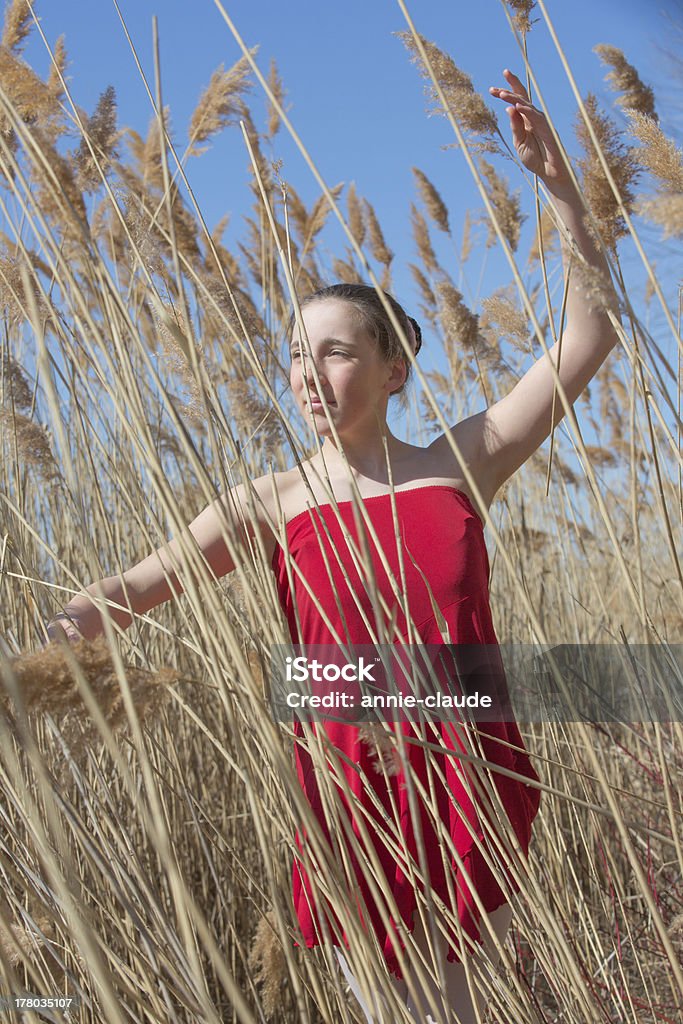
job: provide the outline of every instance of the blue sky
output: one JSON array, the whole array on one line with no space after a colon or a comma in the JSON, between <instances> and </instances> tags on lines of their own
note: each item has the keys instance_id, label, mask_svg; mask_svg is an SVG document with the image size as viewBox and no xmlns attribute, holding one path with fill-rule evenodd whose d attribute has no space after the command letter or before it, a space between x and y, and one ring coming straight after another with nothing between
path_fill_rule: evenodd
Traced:
<instances>
[{"instance_id":1,"label":"blue sky","mask_svg":"<svg viewBox=\"0 0 683 1024\"><path fill-rule=\"evenodd\" d=\"M416 299L406 265L414 256L408 208L416 193L411 166L419 166L440 190L452 214L455 242L440 241L440 257L458 282L459 238L465 211L481 204L460 151L442 148L453 140L446 119L426 116L423 83L395 32L407 27L396 0L289 0L285 3L233 0L226 7L248 45L260 44L258 62L264 73L274 56L285 84L290 117L310 150L328 184L355 181L358 191L374 204L389 245L395 252L394 294L409 308ZM174 136L182 146L192 110L211 73L221 62L228 68L241 54L213 0L121 0L121 9L149 79L153 82L152 17L158 15L164 99L170 106ZM607 101L611 95L604 81L605 69L591 49L598 43L618 45L665 102L674 94L658 44L673 40L666 11L683 14L681 0L548 0L546 6L583 95L590 89ZM89 112L107 84L116 87L120 122L145 132L152 112L113 4L108 0L62 0L58 5L39 0L37 7L45 35L51 44L64 32L70 61L68 72L74 100ZM448 52L485 96L489 85L502 83L502 67L523 68L499 1L413 0L409 8L418 30ZM188 163L188 175L209 224L229 213L228 244L241 236L240 216L253 202L248 186L247 157L238 129L231 129L218 138L205 155ZM576 107L559 58L540 15L529 37L530 57L546 99L571 154L577 150L570 131ZM284 160L283 175L309 204L317 198L317 188L291 140L281 130L270 156ZM480 286L477 258L461 284L470 301L510 280L506 266L487 256L484 284ZM39 72L48 66L42 42L35 36L25 54ZM521 174L511 162L499 167L514 184L522 184ZM331 257L339 253L344 241L333 232L326 237ZM506 129L504 105L487 97ZM255 112L264 108L258 85L253 92Z\"/></svg>"}]
</instances>

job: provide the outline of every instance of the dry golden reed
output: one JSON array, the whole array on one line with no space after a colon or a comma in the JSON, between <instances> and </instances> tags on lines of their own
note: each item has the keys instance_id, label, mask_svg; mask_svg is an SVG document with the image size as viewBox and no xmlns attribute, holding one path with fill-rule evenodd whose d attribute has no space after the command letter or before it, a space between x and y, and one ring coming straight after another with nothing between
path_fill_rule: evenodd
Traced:
<instances>
[{"instance_id":1,"label":"dry golden reed","mask_svg":"<svg viewBox=\"0 0 683 1024\"><path fill-rule=\"evenodd\" d=\"M106 173L108 166L119 156L116 150L117 130L117 106L115 92L111 85L100 96L94 111L85 124L85 133L94 153L94 157L84 137L74 156L75 163L78 169L78 184L83 191L94 191L101 183L101 174ZM96 167L98 162L101 170Z\"/></svg>"},{"instance_id":2,"label":"dry golden reed","mask_svg":"<svg viewBox=\"0 0 683 1024\"><path fill-rule=\"evenodd\" d=\"M638 214L663 228L662 235L663 239L683 236L683 193L661 193L648 198L638 199L636 209Z\"/></svg>"},{"instance_id":3,"label":"dry golden reed","mask_svg":"<svg viewBox=\"0 0 683 1024\"><path fill-rule=\"evenodd\" d=\"M305 239L307 244L314 240L323 228L328 216L332 209L330 202L327 196L323 193L316 201L307 219L306 226ZM339 183L329 189L331 195L335 202L339 197L343 189L343 183Z\"/></svg>"},{"instance_id":4,"label":"dry golden reed","mask_svg":"<svg viewBox=\"0 0 683 1024\"><path fill-rule=\"evenodd\" d=\"M499 344L501 340L505 340L516 348L528 352L530 348L530 335L528 318L524 312L518 308L513 299L513 288L511 287L499 289L490 296L482 300L482 313L480 317L480 328L482 332L496 339Z\"/></svg>"},{"instance_id":5,"label":"dry golden reed","mask_svg":"<svg viewBox=\"0 0 683 1024\"><path fill-rule=\"evenodd\" d=\"M55 482L60 474L47 431L45 427L17 411L0 410L1 437L4 442L5 457L12 457L15 451L21 464L33 467L44 482L49 484Z\"/></svg>"},{"instance_id":6,"label":"dry golden reed","mask_svg":"<svg viewBox=\"0 0 683 1024\"><path fill-rule=\"evenodd\" d=\"M419 191L425 206L431 218L444 233L450 234L448 211L446 206L436 188L420 169L413 167L412 172L416 179Z\"/></svg>"},{"instance_id":7,"label":"dry golden reed","mask_svg":"<svg viewBox=\"0 0 683 1024\"><path fill-rule=\"evenodd\" d=\"M662 185L676 192L683 192L683 150L665 135L658 123L651 118L637 111L627 111L630 129L634 137L643 144L643 148L637 148L635 152L640 163L652 174L657 177Z\"/></svg>"},{"instance_id":8,"label":"dry golden reed","mask_svg":"<svg viewBox=\"0 0 683 1024\"><path fill-rule=\"evenodd\" d=\"M54 95L34 71L18 56L0 44L0 82L5 93L15 109L20 120L28 125L39 126L46 130L61 113L59 106ZM14 140L14 130L7 115L3 111L0 115L0 130L7 139ZM46 132L46 137L54 137L54 131Z\"/></svg>"},{"instance_id":9,"label":"dry golden reed","mask_svg":"<svg viewBox=\"0 0 683 1024\"><path fill-rule=\"evenodd\" d=\"M401 763L400 754L393 733L381 723L375 722L364 722L358 729L359 739L371 748L370 756L375 772L379 774L386 774L390 776L398 776L401 771Z\"/></svg>"},{"instance_id":10,"label":"dry golden reed","mask_svg":"<svg viewBox=\"0 0 683 1024\"><path fill-rule=\"evenodd\" d=\"M426 219L413 203L411 203L410 212L411 226L414 240L421 260L425 268L430 272L436 270L438 266L438 262L433 248L428 225Z\"/></svg>"},{"instance_id":11,"label":"dry golden reed","mask_svg":"<svg viewBox=\"0 0 683 1024\"><path fill-rule=\"evenodd\" d=\"M435 292L438 300L439 318L447 349L456 344L465 348L474 348L480 342L479 323L479 317L469 309L465 303L462 295L449 279L444 277L435 284Z\"/></svg>"},{"instance_id":12,"label":"dry golden reed","mask_svg":"<svg viewBox=\"0 0 683 1024\"><path fill-rule=\"evenodd\" d=\"M475 89L470 77L458 68L450 56L420 34L420 39L436 79L444 96L446 106L466 137L469 148L474 152L500 152L498 123L495 116ZM426 92L435 105L431 113L445 114L427 66L419 52L415 39L410 32L399 32L398 34L426 82Z\"/></svg>"},{"instance_id":13,"label":"dry golden reed","mask_svg":"<svg viewBox=\"0 0 683 1024\"><path fill-rule=\"evenodd\" d=\"M340 258L334 258L332 262L332 266L335 277L338 281L351 284L363 282L363 278L359 271L351 259L347 260Z\"/></svg>"},{"instance_id":14,"label":"dry golden reed","mask_svg":"<svg viewBox=\"0 0 683 1024\"><path fill-rule=\"evenodd\" d=\"M616 47L606 44L598 44L593 48L603 62L611 67L611 71L606 75L606 79L611 85L614 90L623 93L615 100L620 106L634 110L641 114L651 118L657 121L654 92L651 87L644 84L634 66L627 61L622 51Z\"/></svg>"},{"instance_id":15,"label":"dry golden reed","mask_svg":"<svg viewBox=\"0 0 683 1024\"><path fill-rule=\"evenodd\" d=\"M2 45L16 54L22 53L25 42L31 30L33 22L33 17L30 4L25 0L14 0L6 6L2 37Z\"/></svg>"},{"instance_id":16,"label":"dry golden reed","mask_svg":"<svg viewBox=\"0 0 683 1024\"><path fill-rule=\"evenodd\" d=\"M358 196L354 182L352 182L348 188L346 198L348 217L348 223L352 236L360 248L364 244L366 230L362 204Z\"/></svg>"},{"instance_id":17,"label":"dry golden reed","mask_svg":"<svg viewBox=\"0 0 683 1024\"><path fill-rule=\"evenodd\" d=\"M52 60L46 81L46 88L56 110L64 97L64 87L62 83L66 74L67 62L67 55L65 37L61 35L57 40L53 49ZM66 127L58 122L54 122L58 127L58 133L66 132Z\"/></svg>"},{"instance_id":18,"label":"dry golden reed","mask_svg":"<svg viewBox=\"0 0 683 1024\"><path fill-rule=\"evenodd\" d=\"M12 407L17 411L27 414L32 404L33 390L26 373L19 363L11 356L4 358L4 351L0 368L0 384L2 388L2 401L11 411Z\"/></svg>"},{"instance_id":19,"label":"dry golden reed","mask_svg":"<svg viewBox=\"0 0 683 1024\"><path fill-rule=\"evenodd\" d=\"M585 155L578 161L582 176L583 193L598 226L599 232L607 248L614 249L618 240L626 233L626 224L617 199L602 166L583 118L579 113L577 117L576 134ZM625 146L620 132L609 117L600 111L596 97L590 93L585 100L586 114L595 134L599 146L615 183L625 209L632 210L634 202L634 187L640 169L630 149Z\"/></svg>"},{"instance_id":20,"label":"dry golden reed","mask_svg":"<svg viewBox=\"0 0 683 1024\"><path fill-rule=\"evenodd\" d=\"M252 940L248 958L249 967L254 973L254 980L259 984L263 1011L267 1019L274 1017L280 1007L283 987L286 977L286 961L284 951L278 934L275 913L270 911L260 918Z\"/></svg>"},{"instance_id":21,"label":"dry golden reed","mask_svg":"<svg viewBox=\"0 0 683 1024\"><path fill-rule=\"evenodd\" d=\"M271 57L268 80L269 89L279 105L284 108L285 92L283 84L278 72L275 59ZM269 99L267 108L268 110L268 120L267 135L272 140L279 130L281 120L280 115L276 106Z\"/></svg>"},{"instance_id":22,"label":"dry golden reed","mask_svg":"<svg viewBox=\"0 0 683 1024\"><path fill-rule=\"evenodd\" d=\"M472 251L473 246L472 235L472 229L473 225L471 213L468 209L465 214L463 225L462 238L460 252L460 260L463 265L467 261Z\"/></svg>"},{"instance_id":23,"label":"dry golden reed","mask_svg":"<svg viewBox=\"0 0 683 1024\"><path fill-rule=\"evenodd\" d=\"M410 263L408 267L421 296L421 309L422 313L430 322L434 322L436 315L435 311L437 303L435 295L427 278L421 269L417 265Z\"/></svg>"},{"instance_id":24,"label":"dry golden reed","mask_svg":"<svg viewBox=\"0 0 683 1024\"><path fill-rule=\"evenodd\" d=\"M521 228L526 216L521 213L520 198L520 189L513 193L509 189L509 181L497 173L494 167L484 158L480 158L479 164L481 172L487 184L487 192L495 213L495 217L502 233L514 253L519 243ZM487 242L488 248L496 243L497 237L493 222L489 222L489 232Z\"/></svg>"},{"instance_id":25,"label":"dry golden reed","mask_svg":"<svg viewBox=\"0 0 683 1024\"><path fill-rule=\"evenodd\" d=\"M200 97L191 117L189 126L190 152L196 156L204 150L200 146L228 126L236 124L245 117L247 111L242 95L252 87L249 79L250 67L246 56L243 56L226 72L221 64L213 73L208 85ZM254 47L250 52L253 58L258 48Z\"/></svg>"},{"instance_id":26,"label":"dry golden reed","mask_svg":"<svg viewBox=\"0 0 683 1024\"><path fill-rule=\"evenodd\" d=\"M513 13L513 21L520 32L525 33L529 32L533 23L531 19L531 13L535 5L535 0L505 0L508 7L510 7Z\"/></svg>"},{"instance_id":27,"label":"dry golden reed","mask_svg":"<svg viewBox=\"0 0 683 1024\"><path fill-rule=\"evenodd\" d=\"M272 408L246 380L234 377L225 381L231 415L242 435L251 438L258 432L258 441L268 455L273 456L283 441L282 428Z\"/></svg>"},{"instance_id":28,"label":"dry golden reed","mask_svg":"<svg viewBox=\"0 0 683 1024\"><path fill-rule=\"evenodd\" d=\"M54 716L69 717L73 726L77 719L82 725L87 711L81 696L76 677L71 668L65 651L60 644L52 643L42 650L12 659L9 665L12 675L16 678L23 703L28 713L48 713ZM71 645L70 650L93 693L101 712L111 728L116 731L127 722L119 681L109 648L104 635L92 640L81 640ZM169 686L180 681L180 675L175 669L163 668L156 672L141 669L134 666L126 666L125 671L136 712L142 720L158 711L167 698ZM7 709L11 705L6 687L2 699Z\"/></svg>"},{"instance_id":29,"label":"dry golden reed","mask_svg":"<svg viewBox=\"0 0 683 1024\"><path fill-rule=\"evenodd\" d=\"M393 259L393 253L386 244L377 216L373 207L368 200L364 200L364 207L365 219L369 240L370 249L374 259L381 264L388 267Z\"/></svg>"}]
</instances>

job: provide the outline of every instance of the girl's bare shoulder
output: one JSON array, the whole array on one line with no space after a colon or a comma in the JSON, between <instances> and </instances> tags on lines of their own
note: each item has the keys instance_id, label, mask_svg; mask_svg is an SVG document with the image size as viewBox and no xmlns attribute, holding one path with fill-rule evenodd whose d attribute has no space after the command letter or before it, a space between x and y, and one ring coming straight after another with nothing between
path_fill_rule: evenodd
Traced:
<instances>
[{"instance_id":1,"label":"girl's bare shoulder","mask_svg":"<svg viewBox=\"0 0 683 1024\"><path fill-rule=\"evenodd\" d=\"M306 485L302 477L302 472L297 466L290 470L270 473L254 479L247 485L240 485L240 498L242 503L251 504L257 520L263 528L272 532L299 512L305 505Z\"/></svg>"}]
</instances>

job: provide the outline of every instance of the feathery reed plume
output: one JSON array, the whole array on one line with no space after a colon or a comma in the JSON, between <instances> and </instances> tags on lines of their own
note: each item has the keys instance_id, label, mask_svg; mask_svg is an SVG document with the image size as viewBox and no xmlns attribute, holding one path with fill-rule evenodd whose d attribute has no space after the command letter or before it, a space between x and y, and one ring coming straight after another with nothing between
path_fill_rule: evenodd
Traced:
<instances>
[{"instance_id":1,"label":"feathery reed plume","mask_svg":"<svg viewBox=\"0 0 683 1024\"><path fill-rule=\"evenodd\" d=\"M243 437L253 438L258 433L257 440L267 457L272 457L284 441L282 431L279 423L274 415L274 411L269 405L247 381L232 377L226 380L225 384L228 395L228 402L230 413Z\"/></svg>"},{"instance_id":2,"label":"feathery reed plume","mask_svg":"<svg viewBox=\"0 0 683 1024\"><path fill-rule=\"evenodd\" d=\"M460 260L463 265L468 259L472 250L472 219L470 211L466 210L464 218L462 240L460 254Z\"/></svg>"},{"instance_id":3,"label":"feathery reed plume","mask_svg":"<svg viewBox=\"0 0 683 1024\"><path fill-rule=\"evenodd\" d=\"M491 296L482 299L482 314L480 318L480 330L486 335L496 339L498 343L503 339L509 342L516 348L528 352L530 348L530 336L528 318L526 314L516 306L513 300L514 290L512 286L496 290Z\"/></svg>"},{"instance_id":4,"label":"feathery reed plume","mask_svg":"<svg viewBox=\"0 0 683 1024\"><path fill-rule=\"evenodd\" d=\"M429 271L434 271L438 266L438 262L435 255L432 244L428 226L425 218L413 203L411 202L410 213L412 232L419 255L425 267Z\"/></svg>"},{"instance_id":5,"label":"feathery reed plume","mask_svg":"<svg viewBox=\"0 0 683 1024\"><path fill-rule=\"evenodd\" d=\"M683 151L670 139L666 136L658 124L650 118L637 111L627 111L630 131L644 146L635 149L634 154L638 160L651 174L657 178L663 187L673 192L683 192Z\"/></svg>"},{"instance_id":6,"label":"feathery reed plume","mask_svg":"<svg viewBox=\"0 0 683 1024\"><path fill-rule=\"evenodd\" d=\"M20 54L24 48L26 39L30 32L33 24L33 19L31 7L27 0L13 0L6 8L1 45L16 54Z\"/></svg>"},{"instance_id":7,"label":"feathery reed plume","mask_svg":"<svg viewBox=\"0 0 683 1024\"><path fill-rule=\"evenodd\" d=\"M220 281L223 287L221 270L229 282L239 285L244 283L242 268L234 256L222 243L223 236L229 222L229 216L225 214L210 231L212 245L206 247L205 266L207 274Z\"/></svg>"},{"instance_id":8,"label":"feathery reed plume","mask_svg":"<svg viewBox=\"0 0 683 1024\"><path fill-rule=\"evenodd\" d=\"M108 86L99 99L92 115L87 121L85 128L90 144L100 165L101 172L105 174L109 164L118 157L115 145L117 134L117 106L115 92L113 86ZM78 170L77 181L83 191L94 191L101 183L101 175L84 137L73 157Z\"/></svg>"},{"instance_id":9,"label":"feathery reed plume","mask_svg":"<svg viewBox=\"0 0 683 1024\"><path fill-rule=\"evenodd\" d=\"M619 238L626 234L626 225L618 203L595 150L586 124L579 113L576 124L576 133L585 155L578 162L582 175L583 193L594 217L605 245L613 250ZM631 151L623 143L622 134L607 115L600 111L596 97L590 92L585 101L586 114L592 126L601 151L609 168L625 208L631 211L634 203L634 187L639 169Z\"/></svg>"},{"instance_id":10,"label":"feathery reed plume","mask_svg":"<svg viewBox=\"0 0 683 1024\"><path fill-rule=\"evenodd\" d=\"M362 205L361 201L358 196L354 182L352 182L348 188L346 197L349 227L352 235L359 247L363 246L366 231Z\"/></svg>"},{"instance_id":11,"label":"feathery reed plume","mask_svg":"<svg viewBox=\"0 0 683 1024\"><path fill-rule=\"evenodd\" d=\"M46 82L46 88L55 106L60 103L64 96L64 92L62 81L66 73L67 61L67 54L66 49L65 38L62 34L57 40L53 49L53 57Z\"/></svg>"},{"instance_id":12,"label":"feathery reed plume","mask_svg":"<svg viewBox=\"0 0 683 1024\"><path fill-rule=\"evenodd\" d=\"M488 185L487 191L495 212L495 216L502 233L514 253L519 243L521 225L527 217L521 213L520 202L520 189L516 190L514 194L510 192L508 180L497 173L494 167L482 157L479 161L480 170ZM489 222L488 229L487 248L496 243L497 237L493 223Z\"/></svg>"},{"instance_id":13,"label":"feathery reed plume","mask_svg":"<svg viewBox=\"0 0 683 1024\"><path fill-rule=\"evenodd\" d=\"M5 964L16 968L21 962L23 953L27 958L35 955L36 946L41 944L42 940L38 932L33 932L21 924L11 924L8 933L0 921L0 956ZM50 936L53 927L51 923L47 918L43 917L35 922L40 933Z\"/></svg>"},{"instance_id":14,"label":"feathery reed plume","mask_svg":"<svg viewBox=\"0 0 683 1024\"><path fill-rule=\"evenodd\" d=\"M17 411L12 413L8 410L0 410L0 424L3 428L2 437L10 451L15 444L18 455L25 465L33 466L43 481L48 484L54 483L59 476L59 470L51 447L47 429Z\"/></svg>"},{"instance_id":15,"label":"feathery reed plume","mask_svg":"<svg viewBox=\"0 0 683 1024\"><path fill-rule=\"evenodd\" d=\"M264 1014L269 1019L275 1015L281 1003L283 985L286 975L286 963L284 951L277 930L275 911L270 911L260 918L252 940L248 958L249 967L254 972L254 978L260 987L261 1003Z\"/></svg>"},{"instance_id":16,"label":"feathery reed plume","mask_svg":"<svg viewBox=\"0 0 683 1024\"><path fill-rule=\"evenodd\" d=\"M5 321L9 324L16 324L24 321L27 316L28 306L25 291L25 280L22 274L22 264L21 257L0 253L0 311ZM34 289L34 296L41 316L45 315L47 311L41 294Z\"/></svg>"},{"instance_id":17,"label":"feathery reed plume","mask_svg":"<svg viewBox=\"0 0 683 1024\"><path fill-rule=\"evenodd\" d=\"M61 117L61 110L54 94L40 78L20 57L4 46L0 46L0 84L15 108L20 119L26 124L39 125L55 134L53 126L54 119ZM16 135L4 111L0 117L0 130L5 137L14 139Z\"/></svg>"},{"instance_id":18,"label":"feathery reed plume","mask_svg":"<svg viewBox=\"0 0 683 1024\"><path fill-rule=\"evenodd\" d=\"M473 313L466 305L462 295L449 279L445 277L436 282L435 290L438 302L439 318L442 330L448 344L452 345L456 343L464 348L473 348L480 342L479 323L478 315Z\"/></svg>"},{"instance_id":19,"label":"feathery reed plume","mask_svg":"<svg viewBox=\"0 0 683 1024\"><path fill-rule=\"evenodd\" d=\"M271 57L268 80L268 85L273 95L281 107L284 107L285 91L283 84L278 72L275 59ZM267 105L268 117L267 136L272 140L279 130L281 120L280 115L276 107L269 99Z\"/></svg>"},{"instance_id":20,"label":"feathery reed plume","mask_svg":"<svg viewBox=\"0 0 683 1024\"><path fill-rule=\"evenodd\" d=\"M60 644L52 643L36 653L25 654L11 660L10 668L17 681L22 700L27 711L31 713L46 713L63 718L67 734L72 732L71 726L82 725L86 709L81 697L76 677ZM106 639L100 636L91 641L83 640L71 644L70 650L94 695L100 710L112 730L118 730L128 721L121 694L121 687ZM163 668L155 672L126 665L125 672L136 711L140 719L156 714L168 698L168 686L180 682L181 676L175 669ZM10 701L6 691L0 699L5 706L9 708Z\"/></svg>"},{"instance_id":21,"label":"feathery reed plume","mask_svg":"<svg viewBox=\"0 0 683 1024\"><path fill-rule=\"evenodd\" d=\"M436 316L435 312L437 303L436 298L427 278L419 267L411 263L408 267L415 282L420 292L422 302L420 307L423 315L432 323L434 323Z\"/></svg>"},{"instance_id":22,"label":"feathery reed plume","mask_svg":"<svg viewBox=\"0 0 683 1024\"><path fill-rule=\"evenodd\" d=\"M638 200L636 208L638 214L663 228L662 239L683 236L683 194L663 193Z\"/></svg>"},{"instance_id":23,"label":"feathery reed plume","mask_svg":"<svg viewBox=\"0 0 683 1024\"><path fill-rule=\"evenodd\" d=\"M651 87L644 84L634 66L627 61L622 51L614 46L606 44L598 44L593 49L598 55L602 62L613 69L606 74L606 79L614 90L623 93L615 101L622 107L632 109L657 121L658 117L656 113L654 93Z\"/></svg>"},{"instance_id":24,"label":"feathery reed plume","mask_svg":"<svg viewBox=\"0 0 683 1024\"><path fill-rule=\"evenodd\" d=\"M332 208L326 195L322 194L318 199L314 205L307 219L305 239L307 246L311 243L321 231ZM329 189L332 198L336 201L343 190L344 184L339 183Z\"/></svg>"},{"instance_id":25,"label":"feathery reed plume","mask_svg":"<svg viewBox=\"0 0 683 1024\"><path fill-rule=\"evenodd\" d=\"M182 411L193 425L200 428L205 422L205 408L202 399L202 390L193 372L189 345L194 343L196 355L199 365L203 363L203 353L200 346L190 340L186 324L180 311L174 305L166 305L161 313L155 310L154 315L157 331L165 357L164 362L167 369L180 380L187 397L183 400Z\"/></svg>"},{"instance_id":26,"label":"feathery reed plume","mask_svg":"<svg viewBox=\"0 0 683 1024\"><path fill-rule=\"evenodd\" d=\"M457 67L452 58L420 34L420 39L432 68L436 80L441 89L449 111L467 138L468 144L474 152L500 152L498 124L495 115L486 105L480 94L476 92L469 76ZM435 106L429 113L445 114L427 66L420 55L416 41L410 32L405 31L397 33L411 56L411 62L417 65L422 78L426 80L425 91Z\"/></svg>"},{"instance_id":27,"label":"feathery reed plume","mask_svg":"<svg viewBox=\"0 0 683 1024\"><path fill-rule=\"evenodd\" d=\"M447 234L450 234L448 211L440 195L435 187L427 177L420 169L413 167L412 171L416 179L417 183L422 199L429 214L438 227Z\"/></svg>"},{"instance_id":28,"label":"feathery reed plume","mask_svg":"<svg viewBox=\"0 0 683 1024\"><path fill-rule=\"evenodd\" d=\"M347 283L363 283L363 277L351 259L346 260L339 258L333 258L333 268L334 274L337 280Z\"/></svg>"},{"instance_id":29,"label":"feathery reed plume","mask_svg":"<svg viewBox=\"0 0 683 1024\"><path fill-rule=\"evenodd\" d=\"M374 208L366 198L363 202L364 206L365 221L369 238L370 249L374 259L387 268L393 259L393 253L387 246L377 217Z\"/></svg>"},{"instance_id":30,"label":"feathery reed plume","mask_svg":"<svg viewBox=\"0 0 683 1024\"><path fill-rule=\"evenodd\" d=\"M227 127L235 124L245 116L246 108L242 95L251 89L252 85L249 79L250 67L246 56L242 56L229 70L225 71L222 64L214 71L208 85L200 97L191 117L189 126L190 154L197 155L207 149L200 145L206 142L213 136ZM252 57L257 53L258 47L250 49Z\"/></svg>"},{"instance_id":31,"label":"feathery reed plume","mask_svg":"<svg viewBox=\"0 0 683 1024\"><path fill-rule=\"evenodd\" d=\"M38 139L42 150L49 163L48 168L34 160L31 167L31 176L36 185L37 196L43 213L59 233L70 255L80 255L84 243L87 230L87 215L84 197L77 178L76 168L70 155L62 155L46 134L34 127L33 132Z\"/></svg>"},{"instance_id":32,"label":"feathery reed plume","mask_svg":"<svg viewBox=\"0 0 683 1024\"><path fill-rule=\"evenodd\" d=\"M146 138L139 147L134 145L136 138L136 133L129 133L134 154L138 157L138 162L144 185L162 192L164 187L162 152L162 147L166 146L162 131L161 120L158 116L153 116L150 121ZM163 109L163 124L169 137L172 133L170 107L166 105Z\"/></svg>"},{"instance_id":33,"label":"feathery reed plume","mask_svg":"<svg viewBox=\"0 0 683 1024\"><path fill-rule=\"evenodd\" d=\"M286 204L289 220L293 225L296 230L300 241L303 243L306 236L306 228L308 220L308 212L305 205L292 185L288 183L282 188L282 202Z\"/></svg>"},{"instance_id":34,"label":"feathery reed plume","mask_svg":"<svg viewBox=\"0 0 683 1024\"><path fill-rule=\"evenodd\" d=\"M0 382L2 386L2 400L10 407L25 414L31 407L33 391L25 371L17 361L11 356L5 358L4 352L0 369Z\"/></svg>"},{"instance_id":35,"label":"feathery reed plume","mask_svg":"<svg viewBox=\"0 0 683 1024\"><path fill-rule=\"evenodd\" d=\"M517 28L521 33L525 33L529 32L533 23L530 16L535 4L535 0L505 0L506 4L513 10L513 20Z\"/></svg>"},{"instance_id":36,"label":"feathery reed plume","mask_svg":"<svg viewBox=\"0 0 683 1024\"><path fill-rule=\"evenodd\" d=\"M385 773L390 776L400 775L401 767L400 753L395 740L391 731L387 730L381 722L364 722L358 729L359 739L373 749L370 755L375 772L379 774Z\"/></svg>"},{"instance_id":37,"label":"feathery reed plume","mask_svg":"<svg viewBox=\"0 0 683 1024\"><path fill-rule=\"evenodd\" d=\"M246 131L263 187L268 196L272 193L274 186L272 167L271 163L264 157L260 141L261 137L254 123L249 110L245 108L242 118L245 124ZM259 185L250 162L249 169L251 176L250 187L260 205L261 202L261 194Z\"/></svg>"}]
</instances>

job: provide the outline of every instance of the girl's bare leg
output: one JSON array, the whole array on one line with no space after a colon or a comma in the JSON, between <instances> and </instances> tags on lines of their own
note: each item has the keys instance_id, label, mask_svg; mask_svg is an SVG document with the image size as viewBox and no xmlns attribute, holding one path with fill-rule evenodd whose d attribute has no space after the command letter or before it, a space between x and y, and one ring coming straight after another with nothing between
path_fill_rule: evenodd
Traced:
<instances>
[{"instance_id":1,"label":"girl's bare leg","mask_svg":"<svg viewBox=\"0 0 683 1024\"><path fill-rule=\"evenodd\" d=\"M445 975L446 989L446 1004L450 1015L444 1016L443 999L435 982L427 977L425 988L411 972L413 992L412 996L406 979L401 983L408 1011L419 1024L451 1024L456 1021L460 1024L476 1024L483 1014L487 1000L476 986L470 970L470 979L475 992L471 992L462 962L449 962L446 958L446 940L439 934L439 954ZM490 923L500 943L503 943L512 918L512 911L508 904L504 904L488 915ZM432 960L424 928L418 916L415 925L414 940L430 965ZM482 924L483 943L490 960L495 964L499 958L493 941L486 930L486 926ZM422 974L428 973L423 965Z\"/></svg>"},{"instance_id":2,"label":"girl's bare leg","mask_svg":"<svg viewBox=\"0 0 683 1024\"><path fill-rule=\"evenodd\" d=\"M476 1024L478 1020L463 965L459 962L455 963L447 961L445 940L439 935L439 954L444 969L446 985L446 1004L449 1009L449 1017L444 1017L443 1000L434 981L427 979L426 989L418 980L414 973L408 971L412 983L413 995L409 993L408 980L392 979L398 995L415 1021L421 1024ZM369 1024L391 1024L392 1018L381 992L371 993L372 1008L368 1004L368 999L362 995L359 983L351 971L341 947L334 947L342 971ZM512 917L511 907L505 904L488 915L492 927L500 943L504 942ZM414 928L414 940L428 963L432 962L426 935L419 917ZM486 951L494 965L498 960L498 954L490 937L482 924L482 934ZM483 1016L486 1000L475 986L474 997L479 1014ZM428 973L423 965L422 974Z\"/></svg>"},{"instance_id":3,"label":"girl's bare leg","mask_svg":"<svg viewBox=\"0 0 683 1024\"><path fill-rule=\"evenodd\" d=\"M350 969L343 950L336 945L335 951L343 974L350 988L366 1018L367 1024L390 1024L390 1016L386 1002L380 992L372 993L373 1009L369 1008L367 999L363 996L359 983Z\"/></svg>"}]
</instances>

